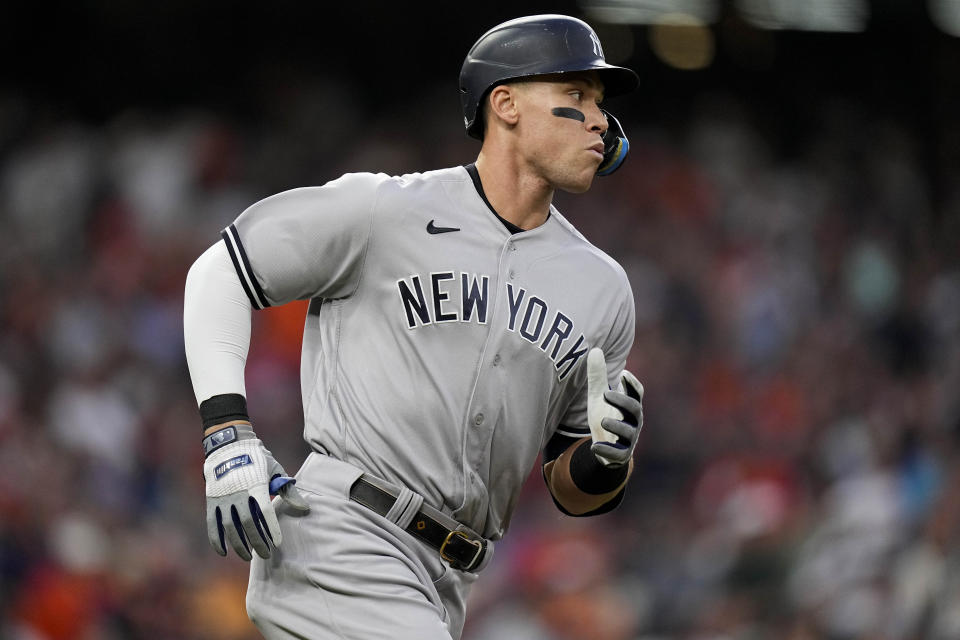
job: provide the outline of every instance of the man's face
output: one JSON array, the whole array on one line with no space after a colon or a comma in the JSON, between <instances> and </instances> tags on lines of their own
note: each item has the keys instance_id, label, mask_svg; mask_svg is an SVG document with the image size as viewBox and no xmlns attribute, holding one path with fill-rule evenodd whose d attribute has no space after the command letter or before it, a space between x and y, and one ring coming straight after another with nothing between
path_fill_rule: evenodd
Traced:
<instances>
[{"instance_id":1,"label":"man's face","mask_svg":"<svg viewBox=\"0 0 960 640\"><path fill-rule=\"evenodd\" d=\"M607 130L607 122L599 107L603 97L603 86L595 72L578 72L541 77L517 84L519 116L516 131L520 138L519 149L525 163L532 167L555 188L574 193L582 193L589 188L603 157L602 134Z\"/></svg>"}]
</instances>

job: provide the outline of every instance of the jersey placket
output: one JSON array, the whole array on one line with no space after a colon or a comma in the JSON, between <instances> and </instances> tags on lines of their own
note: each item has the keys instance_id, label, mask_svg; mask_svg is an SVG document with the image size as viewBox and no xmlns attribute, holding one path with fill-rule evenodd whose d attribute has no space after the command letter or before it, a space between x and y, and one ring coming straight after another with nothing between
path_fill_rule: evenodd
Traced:
<instances>
[{"instance_id":1,"label":"jersey placket","mask_svg":"<svg viewBox=\"0 0 960 640\"><path fill-rule=\"evenodd\" d=\"M516 276L515 261L516 244L512 236L504 242L501 248L491 312L491 322L483 345L465 418L463 445L463 477L465 498L462 508L454 515L463 521L472 524L477 530L482 531L486 520L490 501L489 490L490 476L492 472L490 459L491 441L501 420L500 407L508 377L504 369L500 351L504 331L495 329L504 325L497 320L505 311L504 284Z\"/></svg>"}]
</instances>

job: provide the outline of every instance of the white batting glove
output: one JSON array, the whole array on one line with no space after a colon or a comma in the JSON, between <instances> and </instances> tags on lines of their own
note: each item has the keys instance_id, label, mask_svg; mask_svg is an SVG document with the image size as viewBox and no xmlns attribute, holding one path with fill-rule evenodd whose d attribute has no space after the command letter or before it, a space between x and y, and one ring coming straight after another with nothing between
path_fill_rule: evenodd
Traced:
<instances>
[{"instance_id":1,"label":"white batting glove","mask_svg":"<svg viewBox=\"0 0 960 640\"><path fill-rule=\"evenodd\" d=\"M288 477L283 468L261 442L248 424L240 424L226 427L205 437L203 444L207 456L203 466L206 483L206 515L208 538L215 551L223 557L227 554L227 541L241 559L247 561L251 559L250 546L263 558L270 558L272 548L282 543L282 535L270 493L277 495L296 511L306 513L309 507L294 485L296 481Z\"/></svg>"},{"instance_id":2,"label":"white batting glove","mask_svg":"<svg viewBox=\"0 0 960 640\"><path fill-rule=\"evenodd\" d=\"M604 354L600 348L592 348L588 354L587 364L588 400L587 416L593 442L590 449L604 465L612 467L622 466L630 460L643 424L642 400L644 391L643 385L627 369L621 372L617 390L611 390L607 382L607 372Z\"/></svg>"}]
</instances>

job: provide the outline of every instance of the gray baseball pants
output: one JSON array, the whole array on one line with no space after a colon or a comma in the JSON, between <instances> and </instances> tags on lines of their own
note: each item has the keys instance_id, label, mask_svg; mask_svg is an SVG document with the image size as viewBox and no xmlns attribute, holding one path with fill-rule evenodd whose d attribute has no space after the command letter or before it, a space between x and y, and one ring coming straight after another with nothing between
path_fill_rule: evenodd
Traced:
<instances>
[{"instance_id":1,"label":"gray baseball pants","mask_svg":"<svg viewBox=\"0 0 960 640\"><path fill-rule=\"evenodd\" d=\"M297 516L282 507L277 509L283 540L268 560L253 556L246 600L248 616L268 640L310 639L389 640L458 640L463 629L466 597L477 575L450 568L434 550L382 516L349 499L349 489L362 472L355 467L321 454L311 453L297 475L297 486L312 509L306 516Z\"/></svg>"}]
</instances>

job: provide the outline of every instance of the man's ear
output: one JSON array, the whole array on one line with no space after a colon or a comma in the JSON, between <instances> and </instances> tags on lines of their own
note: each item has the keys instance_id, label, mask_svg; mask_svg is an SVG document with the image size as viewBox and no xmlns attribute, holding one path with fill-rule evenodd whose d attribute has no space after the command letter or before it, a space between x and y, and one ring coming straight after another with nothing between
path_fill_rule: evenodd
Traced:
<instances>
[{"instance_id":1,"label":"man's ear","mask_svg":"<svg viewBox=\"0 0 960 640\"><path fill-rule=\"evenodd\" d=\"M519 118L519 113L517 101L519 91L517 85L499 85L490 92L488 99L488 109L492 120L502 122L509 126L516 125ZM494 123L488 122L492 126Z\"/></svg>"}]
</instances>

